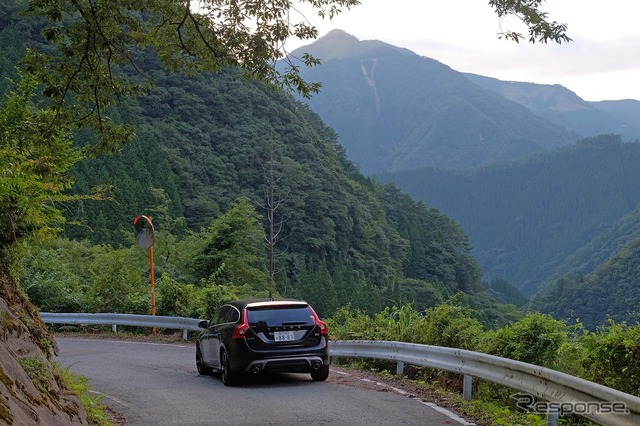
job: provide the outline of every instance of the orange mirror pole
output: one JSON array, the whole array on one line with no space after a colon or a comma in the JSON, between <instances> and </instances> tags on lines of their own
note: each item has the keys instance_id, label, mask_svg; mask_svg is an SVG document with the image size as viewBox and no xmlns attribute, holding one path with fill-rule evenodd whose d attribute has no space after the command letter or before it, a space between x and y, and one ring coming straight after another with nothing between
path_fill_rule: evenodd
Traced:
<instances>
[{"instance_id":1,"label":"orange mirror pole","mask_svg":"<svg viewBox=\"0 0 640 426\"><path fill-rule=\"evenodd\" d=\"M155 273L154 268L153 245L155 238L154 233L154 229L151 216L140 215L135 218L133 223L136 231L136 240L141 247L145 249L149 249L150 259L151 292L152 304L151 310L152 312L152 316L156 316L155 285ZM155 335L157 331L155 326L153 329L153 334Z\"/></svg>"},{"instance_id":2,"label":"orange mirror pole","mask_svg":"<svg viewBox=\"0 0 640 426\"><path fill-rule=\"evenodd\" d=\"M156 310L155 287L154 259L153 250L153 246L149 247L150 259L150 266L151 286L151 290L152 316L156 316ZM156 335L156 328L154 325L153 330L153 334Z\"/></svg>"}]
</instances>

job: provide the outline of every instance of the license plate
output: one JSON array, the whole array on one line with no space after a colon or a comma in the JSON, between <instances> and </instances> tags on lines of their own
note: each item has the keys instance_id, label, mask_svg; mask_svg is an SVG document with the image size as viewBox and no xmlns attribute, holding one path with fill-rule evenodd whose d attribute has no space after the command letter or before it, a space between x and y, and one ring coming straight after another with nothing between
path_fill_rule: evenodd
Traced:
<instances>
[{"instance_id":1,"label":"license plate","mask_svg":"<svg viewBox=\"0 0 640 426\"><path fill-rule=\"evenodd\" d=\"M274 341L279 342L283 342L294 341L295 339L294 334L291 330L287 332L274 332Z\"/></svg>"}]
</instances>

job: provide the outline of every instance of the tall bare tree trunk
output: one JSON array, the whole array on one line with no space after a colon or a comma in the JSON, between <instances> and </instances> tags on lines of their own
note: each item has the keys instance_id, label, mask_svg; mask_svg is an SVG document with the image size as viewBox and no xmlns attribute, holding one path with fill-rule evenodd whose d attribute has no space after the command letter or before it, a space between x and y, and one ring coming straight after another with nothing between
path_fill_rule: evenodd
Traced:
<instances>
[{"instance_id":1,"label":"tall bare tree trunk","mask_svg":"<svg viewBox=\"0 0 640 426\"><path fill-rule=\"evenodd\" d=\"M277 265L278 254L276 249L276 245L280 239L284 224L284 220L281 213L280 217L276 216L277 211L281 206L284 200L281 187L278 191L278 184L282 177L280 173L276 173L276 164L274 142L271 140L270 145L268 167L265 172L267 184L266 192L266 207L269 231L266 241L269 263L268 267L269 271L269 298L272 298L275 287L275 275L279 272Z\"/></svg>"}]
</instances>

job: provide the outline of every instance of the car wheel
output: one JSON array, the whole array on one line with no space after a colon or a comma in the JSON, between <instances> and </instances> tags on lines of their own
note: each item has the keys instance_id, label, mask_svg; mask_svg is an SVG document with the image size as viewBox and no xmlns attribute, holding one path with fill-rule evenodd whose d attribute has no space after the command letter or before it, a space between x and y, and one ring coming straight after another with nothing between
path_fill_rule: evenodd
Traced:
<instances>
[{"instance_id":1,"label":"car wheel","mask_svg":"<svg viewBox=\"0 0 640 426\"><path fill-rule=\"evenodd\" d=\"M200 347L198 346L196 349L196 364L198 372L201 375L210 375L212 372L212 368L209 367L204 364Z\"/></svg>"},{"instance_id":2,"label":"car wheel","mask_svg":"<svg viewBox=\"0 0 640 426\"><path fill-rule=\"evenodd\" d=\"M237 381L237 373L232 372L230 366L228 356L225 350L222 350L220 355L221 371L221 377L222 381L225 386L233 386Z\"/></svg>"},{"instance_id":3,"label":"car wheel","mask_svg":"<svg viewBox=\"0 0 640 426\"><path fill-rule=\"evenodd\" d=\"M329 374L329 365L323 365L320 369L312 371L311 374L313 381L324 381L328 378Z\"/></svg>"}]
</instances>

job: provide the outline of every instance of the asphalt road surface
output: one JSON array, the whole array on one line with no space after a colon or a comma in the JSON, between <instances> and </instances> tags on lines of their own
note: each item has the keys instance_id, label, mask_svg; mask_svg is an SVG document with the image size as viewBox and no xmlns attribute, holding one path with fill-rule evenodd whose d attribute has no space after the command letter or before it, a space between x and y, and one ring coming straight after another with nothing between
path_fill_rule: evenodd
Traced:
<instances>
[{"instance_id":1,"label":"asphalt road surface","mask_svg":"<svg viewBox=\"0 0 640 426\"><path fill-rule=\"evenodd\" d=\"M429 406L420 401L389 389L381 389L374 386L350 386L343 384L345 373L332 371L327 382L313 382L308 374L277 374L248 377L235 387L225 387L218 376L199 376L195 364L195 347L191 345L57 337L60 351L57 361L64 367L89 379L89 383L94 390L104 395L101 402L125 417L126 425L363 425L451 425L470 424L452 413Z\"/></svg>"}]
</instances>

